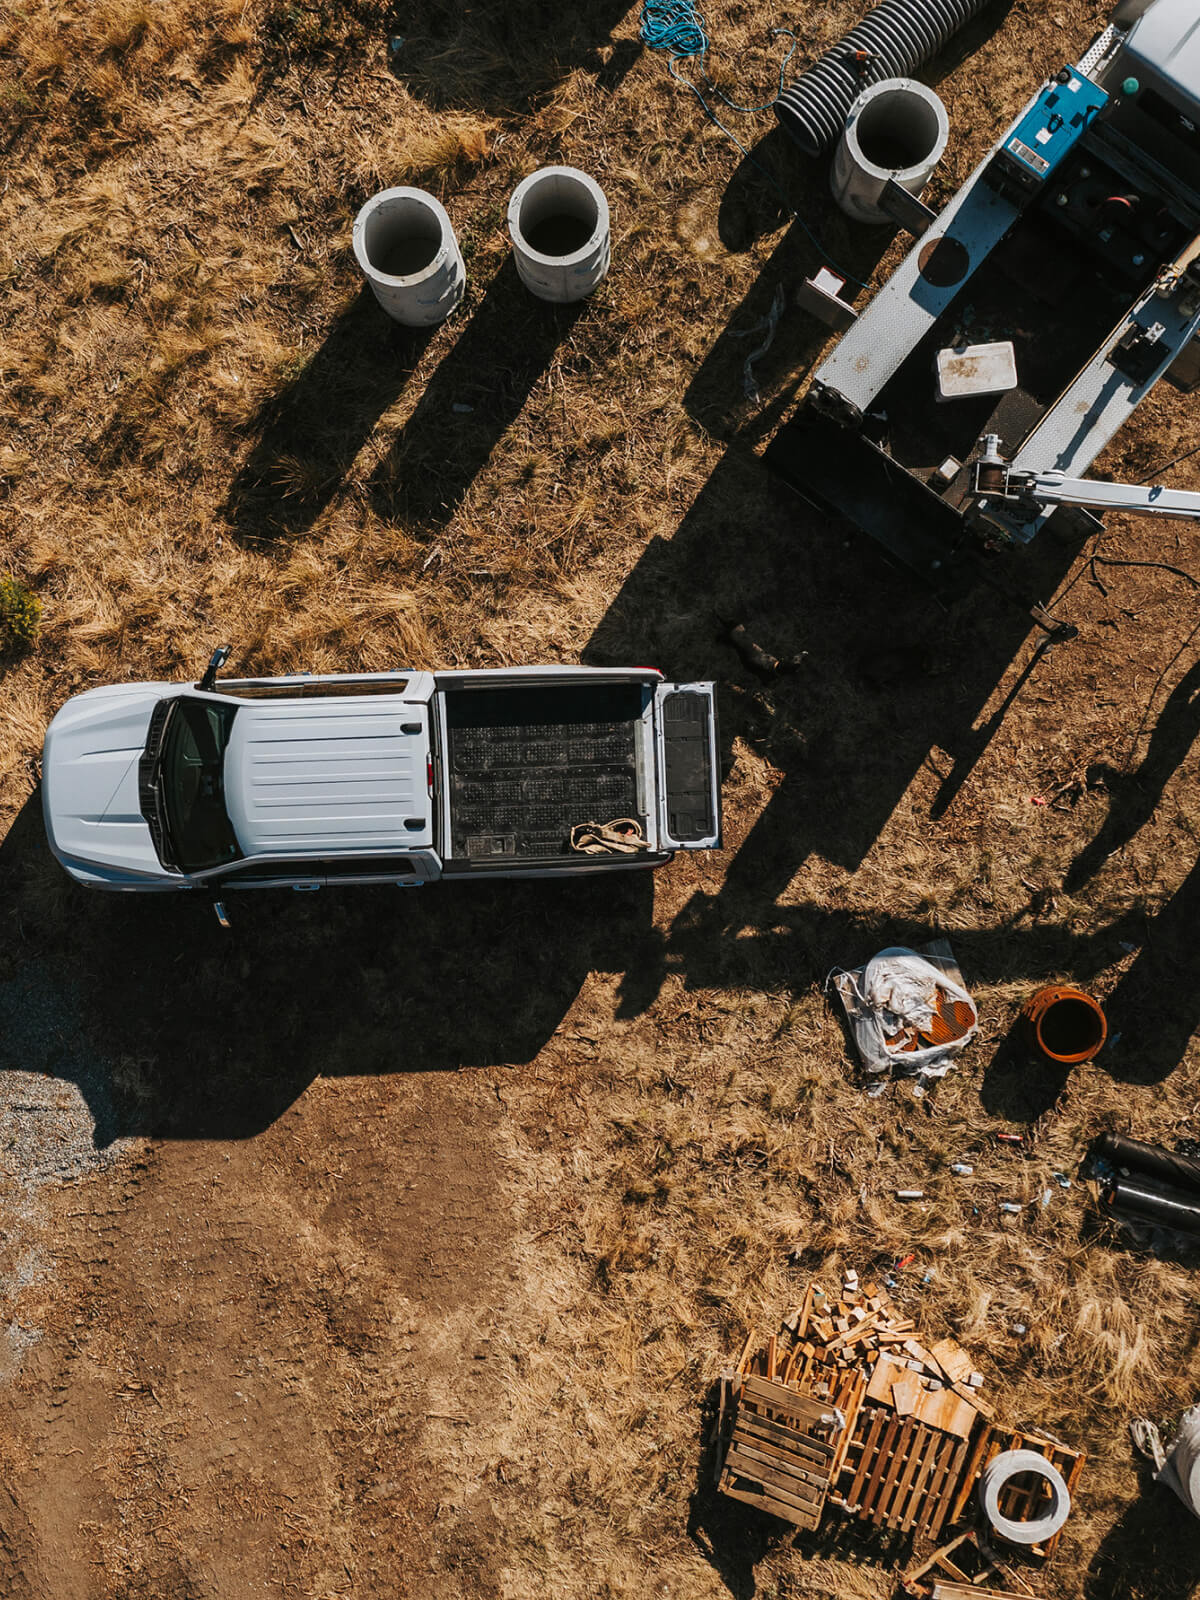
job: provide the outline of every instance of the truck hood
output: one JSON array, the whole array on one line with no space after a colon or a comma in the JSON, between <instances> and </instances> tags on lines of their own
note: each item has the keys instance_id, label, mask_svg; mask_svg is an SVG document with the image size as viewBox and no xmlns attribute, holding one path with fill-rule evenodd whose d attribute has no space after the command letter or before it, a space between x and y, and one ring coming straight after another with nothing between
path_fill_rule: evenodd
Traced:
<instances>
[{"instance_id":1,"label":"truck hood","mask_svg":"<svg viewBox=\"0 0 1200 1600\"><path fill-rule=\"evenodd\" d=\"M75 697L56 715L47 732L43 754L43 806L49 842L56 856L124 873L162 877L166 874L154 848L149 828L139 810L138 762L144 748L152 711L170 685L142 684L97 689Z\"/></svg>"}]
</instances>

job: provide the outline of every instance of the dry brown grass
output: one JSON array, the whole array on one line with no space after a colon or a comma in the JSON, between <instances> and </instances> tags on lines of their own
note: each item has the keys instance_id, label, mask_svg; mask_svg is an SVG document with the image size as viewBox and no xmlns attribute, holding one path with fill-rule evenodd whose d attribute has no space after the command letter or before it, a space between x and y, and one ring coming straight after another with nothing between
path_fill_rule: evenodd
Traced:
<instances>
[{"instance_id":1,"label":"dry brown grass","mask_svg":"<svg viewBox=\"0 0 1200 1600\"><path fill-rule=\"evenodd\" d=\"M1018 635L975 702L969 685L995 617L947 622L920 705L863 691L853 665L888 580L809 516L779 504L746 452L773 431L821 346L792 316L755 411L740 396L741 342L707 365L721 328L754 320L754 284L812 265L812 253L770 226L771 196L735 173L738 157L654 56L634 52L635 15L616 8L429 7L387 73L388 8L263 0L18 0L0 20L0 420L0 523L4 569L37 586L45 614L35 654L5 666L0 781L10 817L29 799L44 723L70 693L113 679L189 676L221 640L249 672L507 663L616 654L723 679L731 747L725 856L676 862L656 883L654 926L590 974L535 1061L482 1077L511 1179L510 1294L488 1310L506 1383L461 1458L432 1421L416 1446L451 1510L484 1493L491 1517L480 1594L885 1596L889 1570L846 1543L816 1550L714 1505L698 1477L707 1386L750 1327L773 1324L809 1271L874 1270L915 1249L898 1298L975 1351L1004 1415L1049 1426L1096 1456L1046 1596L1186 1600L1161 1519L1141 1511L1124 1428L1133 1410L1168 1416L1200 1389L1192 1270L1093 1238L1076 1162L1094 1132L1131 1124L1150 1138L1195 1133L1194 1040L1164 1084L1130 1084L1096 1066L1075 1074L1018 1151L990 1137L1021 1122L1021 1069L988 1066L1034 981L1075 974L1110 994L1193 867L1200 838L1193 753L1185 748L1138 837L1035 928L1022 879L1056 884L1107 814L1101 789L1059 810L1029 802L1099 761L1129 771L1195 652L1192 592L1148 571L1111 572L1104 596L1077 567L1061 586L1083 638L1040 662L943 815L932 812L961 740L932 736L905 767L914 725L961 704L984 729L1033 651ZM984 1038L934 1096L864 1098L820 979L883 943L941 933L954 940L985 1017ZM458 228L471 276L466 307L422 345L390 330L359 293L348 241L355 208L379 184L434 187ZM505 279L504 203L520 175L555 160L596 173L614 208L614 271L577 319L546 320ZM949 194L1045 70L1084 46L1103 8L1092 0L1027 0L944 87L955 135L936 189ZM311 1419L330 1509L314 1538L330 1594L365 1517L335 1487L360 1435ZM707 8L730 85L769 87L774 9ZM1106 464L1133 478L1194 440L1194 411L1170 393L1156 396ZM94 932L56 877L31 876L10 913L86 968ZM813 650L811 676L764 691L719 641L721 618L752 618L779 651ZM118 1429L105 1459L127 1519L120 1570L135 1574L156 1532L132 1436ZM833 252L869 271L873 260L797 157L771 154ZM1192 530L1164 534L1115 519L1105 549L1200 568ZM859 15L856 0L805 1L794 15L807 59ZM238 1015L266 949L214 977ZM404 1536L454 1553L451 1517ZM567 921L546 936L568 954L588 933ZM537 975L505 1004L537 1008ZM929 1198L903 1209L892 1192L913 1183ZM947 1172L961 1154L977 1168L965 1182ZM273 1070L248 1047L245 1073ZM190 1492L186 1457L171 1492Z\"/></svg>"}]
</instances>

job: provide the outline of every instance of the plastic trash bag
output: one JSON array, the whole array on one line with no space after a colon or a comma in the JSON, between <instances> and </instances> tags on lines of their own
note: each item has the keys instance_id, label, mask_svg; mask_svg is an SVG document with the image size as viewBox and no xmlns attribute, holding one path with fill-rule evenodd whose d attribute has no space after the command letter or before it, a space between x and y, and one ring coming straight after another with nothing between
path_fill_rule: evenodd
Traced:
<instances>
[{"instance_id":1,"label":"plastic trash bag","mask_svg":"<svg viewBox=\"0 0 1200 1600\"><path fill-rule=\"evenodd\" d=\"M833 975L853 1028L856 1045L868 1073L894 1072L926 1078L941 1078L978 1030L978 1012L972 997L944 967L908 948L894 947L880 952L862 968Z\"/></svg>"}]
</instances>

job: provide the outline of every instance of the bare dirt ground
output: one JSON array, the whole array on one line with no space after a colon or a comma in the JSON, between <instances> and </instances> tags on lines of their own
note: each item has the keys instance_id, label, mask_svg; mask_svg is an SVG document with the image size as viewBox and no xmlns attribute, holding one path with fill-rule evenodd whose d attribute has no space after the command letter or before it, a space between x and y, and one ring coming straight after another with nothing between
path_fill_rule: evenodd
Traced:
<instances>
[{"instance_id":1,"label":"bare dirt ground","mask_svg":"<svg viewBox=\"0 0 1200 1600\"><path fill-rule=\"evenodd\" d=\"M1047 652L1020 609L985 591L948 610L775 488L755 454L793 407L824 340L794 309L758 368L761 402L742 397L747 334L818 250L637 34L625 4L385 7L232 0L12 0L0 17L0 529L5 566L43 599L38 646L4 661L0 871L0 1592L32 1600L374 1596L881 1597L894 1592L893 1554L841 1527L807 1539L714 1498L704 1436L713 1378L754 1326L771 1326L812 1272L877 1271L913 1251L897 1298L975 1353L1002 1416L1048 1427L1092 1454L1060 1556L1039 1581L1048 1600L1185 1600L1199 1592L1200 1534L1132 1458L1128 1417L1171 1419L1200 1392L1193 1262L1131 1249L1093 1224L1079 1158L1108 1127L1159 1140L1198 1134L1197 590L1158 568L1088 565L1089 554L1200 570L1194 527L1116 519L1083 553L1050 540L1021 559L1020 582L1081 631ZM721 681L727 849L677 861L651 882L248 897L227 934L201 908L85 894L47 856L36 769L44 723L70 693L109 680L191 676L223 639L246 671L630 659ZM821 987L830 968L942 933L951 939L985 1019L980 1041L934 1095L866 1098ZM929 198L945 199L1047 70L1079 54L1104 18L1092 0L1022 0L994 15L939 77L954 134ZM362 295L347 242L354 211L376 187L411 180L439 191L462 238L471 284L463 310L429 337L402 334ZM578 312L528 301L507 259L503 204L521 175L559 159L596 173L614 206L614 271ZM1060 977L1105 997L1116 1039L1097 1064L1060 1078L1029 1064L1012 1031L1030 989ZM732 119L836 258L877 282L905 243L848 225L765 113ZM708 7L716 73L738 99L768 100L780 51L769 6ZM1101 465L1136 480L1198 444L1193 402L1163 388ZM798 69L858 18L857 2L794 7ZM735 620L805 668L764 688L722 639ZM917 637L927 656L907 679L880 683L869 656ZM928 1199L901 1210L892 1191L914 1184ZM1168 480L1200 488L1196 456Z\"/></svg>"}]
</instances>

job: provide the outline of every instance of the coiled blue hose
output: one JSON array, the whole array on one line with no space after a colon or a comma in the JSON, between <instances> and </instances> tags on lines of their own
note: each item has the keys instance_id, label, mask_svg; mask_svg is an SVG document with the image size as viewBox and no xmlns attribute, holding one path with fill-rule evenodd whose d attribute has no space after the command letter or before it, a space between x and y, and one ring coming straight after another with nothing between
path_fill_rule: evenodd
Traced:
<instances>
[{"instance_id":1,"label":"coiled blue hose","mask_svg":"<svg viewBox=\"0 0 1200 1600\"><path fill-rule=\"evenodd\" d=\"M639 37L647 46L669 52L671 74L692 89L708 112L708 107L695 85L675 71L674 62L687 58L698 58L701 75L707 89L732 109L749 113L768 109L775 104L774 100L751 106L742 105L730 99L709 77L705 60L710 44L703 15L692 0L644 0L640 18ZM797 46L796 36L789 28L777 27L770 30L771 38L782 36L792 39L791 45L779 64L779 82L777 94L782 96L786 69Z\"/></svg>"},{"instance_id":2,"label":"coiled blue hose","mask_svg":"<svg viewBox=\"0 0 1200 1600\"><path fill-rule=\"evenodd\" d=\"M713 83L707 72L705 60L710 44L704 20L694 0L643 0L640 17L639 36L648 47L667 52L670 75L694 94L707 116L731 141L753 167L760 172L783 201L789 217L795 220L824 256L822 242L797 213L788 195L773 174L763 166L712 109L699 86L676 70L676 61L696 57L705 87L731 108L740 112L755 112L778 106L779 99L754 106L745 106L733 101ZM778 27L771 30L771 37L784 36L793 42L779 65L779 97L783 95L785 70L797 46L796 36L790 29ZM842 276L858 287L865 287L861 280L843 271ZM839 272L835 262L828 262Z\"/></svg>"},{"instance_id":3,"label":"coiled blue hose","mask_svg":"<svg viewBox=\"0 0 1200 1600\"><path fill-rule=\"evenodd\" d=\"M816 157L840 136L853 101L866 86L886 78L909 75L943 48L958 30L983 10L990 0L882 0L865 18L776 99L774 109L781 124L806 153Z\"/></svg>"}]
</instances>

